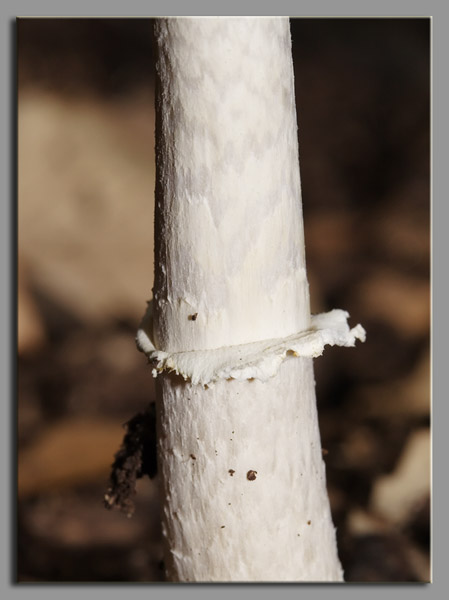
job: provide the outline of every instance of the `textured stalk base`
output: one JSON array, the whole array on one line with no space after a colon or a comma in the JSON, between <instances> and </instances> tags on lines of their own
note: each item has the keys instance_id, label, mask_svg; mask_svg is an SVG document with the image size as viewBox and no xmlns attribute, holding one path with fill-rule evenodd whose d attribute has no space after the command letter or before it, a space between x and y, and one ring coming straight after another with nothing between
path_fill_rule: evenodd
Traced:
<instances>
[{"instance_id":1,"label":"textured stalk base","mask_svg":"<svg viewBox=\"0 0 449 600\"><path fill-rule=\"evenodd\" d=\"M335 537L325 485L325 476L316 411L312 358L296 358L283 361L276 376L267 381L219 381L210 389L193 385L172 374L158 379L158 401L159 455L163 502L163 527L166 540L166 564L168 578L173 581L342 581L342 572L337 553Z\"/></svg>"}]
</instances>

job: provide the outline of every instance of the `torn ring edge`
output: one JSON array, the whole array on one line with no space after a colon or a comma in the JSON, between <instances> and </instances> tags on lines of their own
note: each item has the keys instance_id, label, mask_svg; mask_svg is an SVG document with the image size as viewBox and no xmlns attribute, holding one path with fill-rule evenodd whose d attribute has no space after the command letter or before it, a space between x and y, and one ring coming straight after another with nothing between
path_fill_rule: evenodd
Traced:
<instances>
[{"instance_id":1,"label":"torn ring edge","mask_svg":"<svg viewBox=\"0 0 449 600\"><path fill-rule=\"evenodd\" d=\"M209 386L220 379L235 379L241 381L251 379L265 381L276 374L282 362L289 357L303 357L314 358L322 355L325 345L334 346L354 347L357 339L364 342L367 334L360 323L350 330L347 320L350 313L340 309L335 309L328 312L311 316L311 325L309 329L283 338L279 338L213 349L176 352L170 353L156 349L152 340L152 301L150 301L137 333L136 340L137 348L146 355L155 366L152 371L154 377L163 372L174 372L195 385Z\"/></svg>"}]
</instances>

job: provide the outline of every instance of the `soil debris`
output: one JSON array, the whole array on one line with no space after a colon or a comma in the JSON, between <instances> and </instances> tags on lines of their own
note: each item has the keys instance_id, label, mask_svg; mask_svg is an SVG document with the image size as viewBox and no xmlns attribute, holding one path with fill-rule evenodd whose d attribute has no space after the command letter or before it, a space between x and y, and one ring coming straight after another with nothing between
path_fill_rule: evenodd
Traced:
<instances>
[{"instance_id":1,"label":"soil debris","mask_svg":"<svg viewBox=\"0 0 449 600\"><path fill-rule=\"evenodd\" d=\"M125 425L127 432L124 437L122 445L115 457L110 476L110 486L104 497L105 507L109 509L117 507L130 518L134 511L133 497L136 493L136 480L147 474L150 478L155 477L157 470L157 464L155 407L152 403L145 412L137 414L129 421Z\"/></svg>"}]
</instances>

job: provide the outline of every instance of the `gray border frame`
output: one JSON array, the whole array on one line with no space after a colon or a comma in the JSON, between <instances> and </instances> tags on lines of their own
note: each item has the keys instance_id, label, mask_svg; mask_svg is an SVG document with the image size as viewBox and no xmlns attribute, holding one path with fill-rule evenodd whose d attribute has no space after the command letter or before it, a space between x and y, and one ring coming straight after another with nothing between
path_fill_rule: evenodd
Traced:
<instances>
[{"instance_id":1,"label":"gray border frame","mask_svg":"<svg viewBox=\"0 0 449 600\"><path fill-rule=\"evenodd\" d=\"M444 309L447 304L444 286L445 238L443 231L447 218L447 203L443 201L443 175L448 171L441 148L448 126L443 108L449 106L447 79L447 21L443 3L429 0L425 3L417 1L379 0L374 4L355 0L342 0L338 4L333 0L307 1L281 0L252 4L244 0L230 0L220 5L197 0L184 3L180 0L129 0L125 3L114 0L78 0L77 4L51 0L42 0L37 4L27 0L17 1L5 0L0 6L3 48L0 54L0 67L4 91L1 102L2 136L2 168L3 200L0 204L0 266L3 283L1 297L1 353L2 415L1 457L4 488L11 488L1 496L2 533L0 590L8 597L33 594L33 598L75 597L85 592L110 598L119 597L132 588L132 594L141 597L152 595L165 598L180 595L194 598L220 597L237 592L262 598L281 593L286 597L295 597L300 594L324 595L329 594L335 599L362 594L368 599L388 591L410 599L422 594L442 597L445 586L444 568L446 549L443 545L448 532L448 517L444 510L449 504L446 480L445 457L447 438L443 429L448 419L448 405L444 401L444 383L440 374L446 363L443 346L447 331ZM280 584L225 584L221 585L205 584L139 584L69 585L15 584L13 580L15 491L15 457L16 325L16 262L15 253L17 240L16 131L15 18L19 16L122 16L137 17L167 15L212 15L273 15L342 17L347 16L412 16L432 16L432 324L438 323L432 334L433 442L433 526L432 530L433 566L432 584L338 584L334 585Z\"/></svg>"}]
</instances>

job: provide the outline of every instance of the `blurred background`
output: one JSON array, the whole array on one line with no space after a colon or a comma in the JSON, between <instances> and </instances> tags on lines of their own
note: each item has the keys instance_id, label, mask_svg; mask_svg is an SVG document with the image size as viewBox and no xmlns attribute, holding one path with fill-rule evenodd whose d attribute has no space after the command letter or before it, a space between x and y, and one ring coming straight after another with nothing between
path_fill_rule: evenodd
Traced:
<instances>
[{"instance_id":1,"label":"blurred background","mask_svg":"<svg viewBox=\"0 0 449 600\"><path fill-rule=\"evenodd\" d=\"M153 268L154 118L153 96L154 68L151 19L18 19L17 23L18 63L18 475L16 578L23 582L164 581L156 480L140 479L132 519L102 506L113 458L124 436L123 424L154 401L154 383L144 357L135 350L134 336L151 293ZM330 499L346 581L364 582L424 582L430 579L430 283L430 20L425 18L317 19L291 19L296 86L307 261L313 313L342 307L351 313L351 324L363 323L368 340L354 349L329 348L315 361L318 407Z\"/></svg>"}]
</instances>

